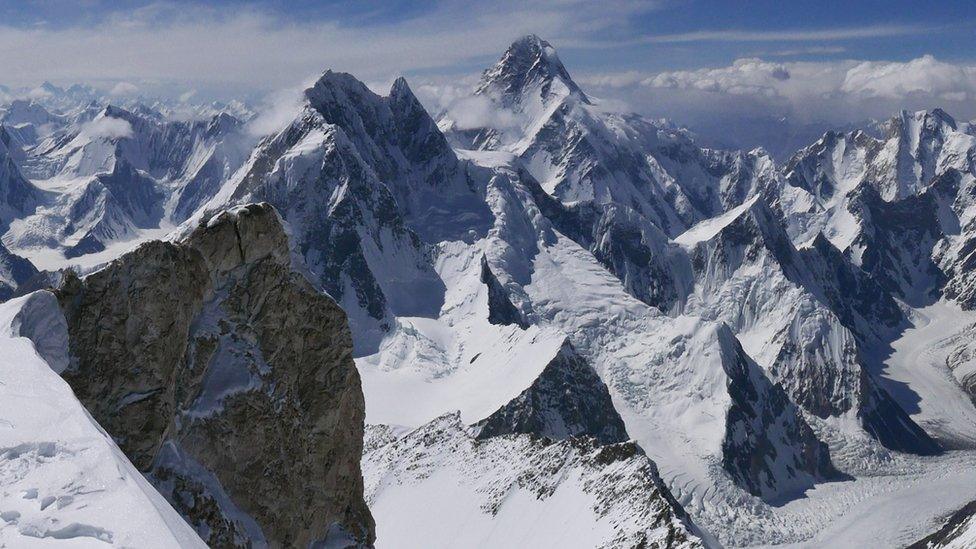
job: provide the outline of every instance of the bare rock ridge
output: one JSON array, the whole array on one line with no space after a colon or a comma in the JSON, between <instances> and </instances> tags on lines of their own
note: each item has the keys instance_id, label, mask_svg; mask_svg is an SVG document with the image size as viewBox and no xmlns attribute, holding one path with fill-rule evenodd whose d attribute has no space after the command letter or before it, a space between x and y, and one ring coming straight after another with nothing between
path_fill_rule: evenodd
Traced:
<instances>
[{"instance_id":1,"label":"bare rock ridge","mask_svg":"<svg viewBox=\"0 0 976 549\"><path fill-rule=\"evenodd\" d=\"M586 360L577 353L567 340L533 384L514 399L477 424L480 429L478 437L482 439L504 434L525 433L559 440L579 436L591 436L603 444L626 442L629 438L623 421L613 405L608 389Z\"/></svg>"},{"instance_id":2,"label":"bare rock ridge","mask_svg":"<svg viewBox=\"0 0 976 549\"><path fill-rule=\"evenodd\" d=\"M364 500L360 466L364 429L364 401L345 314L335 303L290 268L288 240L276 211L268 204L254 204L225 211L204 222L181 242L149 242L82 280L70 272L56 292L68 322L70 365L63 375L100 425L116 439L125 453L211 546L240 547L266 544L273 547L303 547L324 543L331 547L369 546L374 540L374 523Z\"/></svg>"}]
</instances>

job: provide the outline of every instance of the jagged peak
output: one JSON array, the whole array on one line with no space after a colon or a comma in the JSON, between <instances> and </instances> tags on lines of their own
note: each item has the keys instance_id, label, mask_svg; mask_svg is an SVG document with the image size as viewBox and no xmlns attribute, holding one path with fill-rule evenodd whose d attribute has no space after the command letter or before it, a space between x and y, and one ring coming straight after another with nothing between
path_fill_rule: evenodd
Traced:
<instances>
[{"instance_id":1,"label":"jagged peak","mask_svg":"<svg viewBox=\"0 0 976 549\"><path fill-rule=\"evenodd\" d=\"M589 99L573 80L560 59L555 49L551 44L534 34L529 34L512 43L496 64L484 71L481 81L476 89L476 93L501 92L504 101L508 103L519 103L527 87L533 84L541 85L544 94L549 94L553 81L559 81L568 88L570 94L575 96L584 102L589 103Z\"/></svg>"},{"instance_id":2,"label":"jagged peak","mask_svg":"<svg viewBox=\"0 0 976 549\"><path fill-rule=\"evenodd\" d=\"M242 128L243 124L237 117L225 112L221 112L212 116L207 125L207 134L212 135L233 131Z\"/></svg>"},{"instance_id":3,"label":"jagged peak","mask_svg":"<svg viewBox=\"0 0 976 549\"><path fill-rule=\"evenodd\" d=\"M41 104L31 99L15 99L8 104L5 113L5 118L8 118L16 113L39 113L45 116L52 116L50 112Z\"/></svg>"},{"instance_id":4,"label":"jagged peak","mask_svg":"<svg viewBox=\"0 0 976 549\"><path fill-rule=\"evenodd\" d=\"M408 96L414 96L414 95L406 79L402 76L395 79L391 87L390 94L391 97Z\"/></svg>"},{"instance_id":5,"label":"jagged peak","mask_svg":"<svg viewBox=\"0 0 976 549\"><path fill-rule=\"evenodd\" d=\"M944 134L957 130L958 126L954 118L939 107L927 110L913 111L903 110L897 115L888 120L885 126L885 134L886 138L904 137L914 141L924 132L929 134L933 133Z\"/></svg>"},{"instance_id":6,"label":"jagged peak","mask_svg":"<svg viewBox=\"0 0 976 549\"><path fill-rule=\"evenodd\" d=\"M391 106L398 106L399 110L410 112L416 112L422 110L426 113L426 110L413 92L405 78L401 76L396 79L392 85L388 96Z\"/></svg>"}]
</instances>

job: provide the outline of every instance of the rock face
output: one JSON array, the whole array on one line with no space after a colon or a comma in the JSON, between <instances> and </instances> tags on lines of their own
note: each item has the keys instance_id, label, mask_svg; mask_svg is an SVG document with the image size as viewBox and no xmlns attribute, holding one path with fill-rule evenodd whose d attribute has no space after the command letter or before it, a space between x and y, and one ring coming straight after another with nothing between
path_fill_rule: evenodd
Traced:
<instances>
[{"instance_id":1,"label":"rock face","mask_svg":"<svg viewBox=\"0 0 976 549\"><path fill-rule=\"evenodd\" d=\"M7 128L0 126L0 226L4 231L12 219L30 214L40 202L42 197L41 191L23 177L14 160L15 156L20 152L13 138Z\"/></svg>"},{"instance_id":2,"label":"rock face","mask_svg":"<svg viewBox=\"0 0 976 549\"><path fill-rule=\"evenodd\" d=\"M477 438L489 438L495 436L518 433L533 434L553 439L564 439L576 436L590 436L605 444L624 442L629 439L623 421L614 407L608 389L584 358L579 355L567 340L533 385L488 417L477 424L480 430Z\"/></svg>"},{"instance_id":3,"label":"rock face","mask_svg":"<svg viewBox=\"0 0 976 549\"><path fill-rule=\"evenodd\" d=\"M347 546L371 544L374 524L362 496L360 465L365 407L359 377L351 357L351 339L343 311L290 268L287 238L276 212L267 203L236 208L213 217L179 243L149 242L84 279L68 275L57 293L68 322L71 365L63 374L78 396L139 469L150 474L158 488L211 546L304 546L323 541Z\"/></svg>"},{"instance_id":4,"label":"rock face","mask_svg":"<svg viewBox=\"0 0 976 549\"><path fill-rule=\"evenodd\" d=\"M833 467L827 445L821 442L783 389L762 375L759 367L747 356L730 331L724 327L719 332L719 340L724 340L727 356L724 360L726 372L729 377L728 390L731 402L726 419L726 432L722 442L722 465L737 483L754 495L774 499L792 491L799 492L819 481L847 478ZM782 470L790 471L791 475L783 475Z\"/></svg>"}]
</instances>

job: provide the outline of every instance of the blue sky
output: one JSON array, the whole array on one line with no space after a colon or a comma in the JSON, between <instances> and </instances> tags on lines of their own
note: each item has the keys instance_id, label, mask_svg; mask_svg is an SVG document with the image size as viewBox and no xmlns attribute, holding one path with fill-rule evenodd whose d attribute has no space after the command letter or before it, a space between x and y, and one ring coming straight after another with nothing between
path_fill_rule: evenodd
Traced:
<instances>
[{"instance_id":1,"label":"blue sky","mask_svg":"<svg viewBox=\"0 0 976 549\"><path fill-rule=\"evenodd\" d=\"M789 118L798 124L884 116L896 109L942 106L967 119L976 115L976 3L959 1L761 1L743 2L703 0L548 0L468 2L462 0L326 2L270 0L251 2L220 0L212 2L121 0L0 0L0 84L28 87L47 80L60 84L83 82L107 85L125 81L142 90L167 86L178 91L192 89L231 94L260 94L300 87L328 68L348 71L378 88L404 74L432 108L444 106L516 37L533 31L554 44L570 71L588 91L614 105L691 124L737 117Z\"/></svg>"},{"instance_id":2,"label":"blue sky","mask_svg":"<svg viewBox=\"0 0 976 549\"><path fill-rule=\"evenodd\" d=\"M153 28L171 28L194 19L227 26L238 17L252 17L270 27L313 30L320 24L355 33L397 33L404 37L443 33L445 25L495 28L497 38L479 52L460 42L465 38L453 32L442 46L448 50L462 46L463 54L428 60L405 60L402 70L462 71L490 60L504 44L531 27L558 46L563 59L577 71L626 70L655 71L716 66L744 57L774 57L786 60L825 60L847 58L871 60L906 60L929 54L945 61L972 62L976 49L976 3L960 1L922 2L912 0L804 1L747 1L682 0L585 2L573 0L485 2L382 0L347 1L221 0L209 2L126 0L0 0L0 27L68 34L73 30L111 28L113 21L138 20ZM513 14L510 26L503 23L507 13ZM359 72L373 73L372 68L364 65ZM322 54L323 63L329 63L329 55Z\"/></svg>"}]
</instances>

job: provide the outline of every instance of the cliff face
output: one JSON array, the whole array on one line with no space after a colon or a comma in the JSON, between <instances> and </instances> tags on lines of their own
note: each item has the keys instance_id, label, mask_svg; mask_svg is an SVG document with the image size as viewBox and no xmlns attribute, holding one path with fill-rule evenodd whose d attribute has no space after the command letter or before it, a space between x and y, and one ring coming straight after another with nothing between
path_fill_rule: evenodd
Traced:
<instances>
[{"instance_id":1,"label":"cliff face","mask_svg":"<svg viewBox=\"0 0 976 549\"><path fill-rule=\"evenodd\" d=\"M212 546L244 546L266 542L272 546L306 546L323 540L343 546L368 545L374 538L373 521L364 501L360 461L363 440L364 402L345 313L290 268L287 236L274 209L265 203L236 208L213 217L180 243L150 242L83 279L68 275L57 292L68 322L71 363L63 375L95 418L116 440L135 465L155 480L156 486Z\"/></svg>"}]
</instances>

